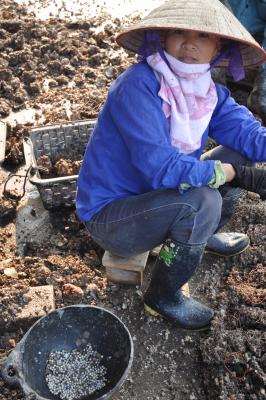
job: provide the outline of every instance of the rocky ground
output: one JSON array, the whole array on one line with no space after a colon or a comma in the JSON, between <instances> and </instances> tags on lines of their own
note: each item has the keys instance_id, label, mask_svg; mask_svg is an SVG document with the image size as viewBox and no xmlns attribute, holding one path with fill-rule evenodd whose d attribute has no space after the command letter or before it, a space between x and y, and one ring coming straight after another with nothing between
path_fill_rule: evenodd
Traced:
<instances>
[{"instance_id":1,"label":"rocky ground","mask_svg":"<svg viewBox=\"0 0 266 400\"><path fill-rule=\"evenodd\" d=\"M51 210L48 214L50 232L46 241L37 241L35 237L17 237L17 217L21 203L0 197L0 222L1 230L0 243L0 320L5 321L0 327L0 357L2 362L22 337L28 327L16 324L16 315L27 302L27 287L49 285L54 287L56 307L82 303L102 306L112 311L122 319L132 333L135 349L135 354L132 372L115 399L120 400L206 400L265 400L266 370L265 338L266 314L265 310L266 286L265 266L266 208L256 195L244 194L228 229L248 233L251 240L250 249L243 254L230 259L220 258L206 254L200 267L191 283L192 295L213 306L217 312L210 331L202 333L183 332L168 323L145 314L142 307L142 295L148 282L154 259L150 259L145 276L143 287L117 285L107 282L104 269L101 264L103 250L93 242L76 216L74 209ZM77 20L74 10L60 15L50 10L51 15L41 21L37 11L51 3L43 1L35 2L36 10L34 15L34 3L29 1L25 9L23 1L3 0L0 11L0 118L9 123L5 160L1 174L2 190L8 171L14 171L24 163L22 136L33 126L80 119L95 118L104 101L109 84L129 65L135 61L132 55L126 53L117 47L114 39L116 34L127 21L138 19L136 11L130 18L120 15L118 19L111 14L106 15L106 7L84 20L80 14ZM10 388L0 379L0 400L16 400L26 398L19 390ZM245 103L247 93L234 87L232 92L240 102ZM31 218L37 217L36 209L31 207ZM23 242L22 250L18 250L18 239ZM22 181L19 177L17 183L21 192Z\"/></svg>"}]
</instances>

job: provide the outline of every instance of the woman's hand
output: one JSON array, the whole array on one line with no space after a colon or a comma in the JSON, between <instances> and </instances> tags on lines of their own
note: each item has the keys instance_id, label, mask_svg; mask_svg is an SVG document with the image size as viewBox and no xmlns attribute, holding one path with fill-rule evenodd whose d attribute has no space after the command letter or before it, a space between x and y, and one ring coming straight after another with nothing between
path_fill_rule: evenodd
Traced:
<instances>
[{"instance_id":1,"label":"woman's hand","mask_svg":"<svg viewBox=\"0 0 266 400\"><path fill-rule=\"evenodd\" d=\"M222 162L222 166L224 170L226 177L226 182L230 182L234 179L236 174L235 170L231 164L223 163Z\"/></svg>"},{"instance_id":2,"label":"woman's hand","mask_svg":"<svg viewBox=\"0 0 266 400\"><path fill-rule=\"evenodd\" d=\"M239 187L255 193L259 194L262 200L266 200L266 170L264 169L253 167L249 167L241 165L233 164L233 167L235 171L235 178L229 183L234 187Z\"/></svg>"}]
</instances>

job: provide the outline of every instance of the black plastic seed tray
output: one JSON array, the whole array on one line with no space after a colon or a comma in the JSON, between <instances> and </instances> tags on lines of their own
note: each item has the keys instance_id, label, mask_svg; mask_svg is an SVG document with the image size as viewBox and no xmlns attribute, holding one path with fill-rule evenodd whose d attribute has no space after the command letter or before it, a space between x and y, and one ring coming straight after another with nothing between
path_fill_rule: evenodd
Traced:
<instances>
[{"instance_id":1,"label":"black plastic seed tray","mask_svg":"<svg viewBox=\"0 0 266 400\"><path fill-rule=\"evenodd\" d=\"M85 149L93 129L97 120L82 120L63 124L42 126L34 128L29 132L29 136L25 136L23 142L24 153L27 167L30 171L28 176L31 183L35 185L38 189L45 208L49 209L61 206L73 206L75 200L77 185L77 179L78 175L65 176L53 178L45 178L41 177L41 171L37 164L37 159L44 155L49 156L50 160L54 163L62 157L67 158L69 153L69 159L75 153L84 155Z\"/></svg>"}]
</instances>

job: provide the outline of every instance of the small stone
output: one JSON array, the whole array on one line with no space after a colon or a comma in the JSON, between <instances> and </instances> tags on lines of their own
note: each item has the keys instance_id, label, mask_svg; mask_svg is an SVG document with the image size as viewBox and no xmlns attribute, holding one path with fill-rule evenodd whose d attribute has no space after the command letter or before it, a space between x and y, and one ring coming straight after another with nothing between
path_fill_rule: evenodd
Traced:
<instances>
[{"instance_id":1,"label":"small stone","mask_svg":"<svg viewBox=\"0 0 266 400\"><path fill-rule=\"evenodd\" d=\"M68 84L68 80L64 75L60 75L60 76L56 78L56 81L58 85L63 86L61 85L66 85Z\"/></svg>"},{"instance_id":2,"label":"small stone","mask_svg":"<svg viewBox=\"0 0 266 400\"><path fill-rule=\"evenodd\" d=\"M64 246L68 241L64 236L60 234L57 234L50 237L52 238L50 240L53 245L60 247Z\"/></svg>"},{"instance_id":3,"label":"small stone","mask_svg":"<svg viewBox=\"0 0 266 400\"><path fill-rule=\"evenodd\" d=\"M1 68L0 71L0 80L4 80L7 81L11 80L12 76L12 74L10 70L5 68Z\"/></svg>"},{"instance_id":4,"label":"small stone","mask_svg":"<svg viewBox=\"0 0 266 400\"><path fill-rule=\"evenodd\" d=\"M107 82L106 81L104 78L98 77L100 78L96 79L95 84L97 87L98 88L102 88L106 87Z\"/></svg>"},{"instance_id":5,"label":"small stone","mask_svg":"<svg viewBox=\"0 0 266 400\"><path fill-rule=\"evenodd\" d=\"M15 279L19 278L18 277L18 274L15 268L13 267L9 267L11 268L5 268L4 270L4 274L8 277Z\"/></svg>"},{"instance_id":6,"label":"small stone","mask_svg":"<svg viewBox=\"0 0 266 400\"><path fill-rule=\"evenodd\" d=\"M165 338L167 341L170 335L170 331L167 329L165 332Z\"/></svg>"},{"instance_id":7,"label":"small stone","mask_svg":"<svg viewBox=\"0 0 266 400\"><path fill-rule=\"evenodd\" d=\"M26 88L29 95L36 96L40 94L40 88L38 84L39 83L32 82L34 83L30 83Z\"/></svg>"},{"instance_id":8,"label":"small stone","mask_svg":"<svg viewBox=\"0 0 266 400\"><path fill-rule=\"evenodd\" d=\"M98 286L94 283L91 283L87 285L86 291L89 292L97 294L99 291L99 290Z\"/></svg>"},{"instance_id":9,"label":"small stone","mask_svg":"<svg viewBox=\"0 0 266 400\"><path fill-rule=\"evenodd\" d=\"M0 101L0 115L1 117L5 117L8 116L11 111L11 106L8 100L2 99Z\"/></svg>"},{"instance_id":10,"label":"small stone","mask_svg":"<svg viewBox=\"0 0 266 400\"><path fill-rule=\"evenodd\" d=\"M63 295L66 296L83 297L84 293L82 289L79 287L72 284L66 284L64 285L63 286Z\"/></svg>"},{"instance_id":11,"label":"small stone","mask_svg":"<svg viewBox=\"0 0 266 400\"><path fill-rule=\"evenodd\" d=\"M13 259L11 258L9 258L0 262L0 271L2 268L6 268L11 266L13 261Z\"/></svg>"},{"instance_id":12,"label":"small stone","mask_svg":"<svg viewBox=\"0 0 266 400\"><path fill-rule=\"evenodd\" d=\"M110 79L113 78L113 77L115 73L115 71L113 67L108 67L107 69L106 67L105 73L106 77Z\"/></svg>"},{"instance_id":13,"label":"small stone","mask_svg":"<svg viewBox=\"0 0 266 400\"><path fill-rule=\"evenodd\" d=\"M40 266L42 267L37 268L36 273L41 274L48 275L52 272L51 271L48 267L44 266Z\"/></svg>"},{"instance_id":14,"label":"small stone","mask_svg":"<svg viewBox=\"0 0 266 400\"><path fill-rule=\"evenodd\" d=\"M18 276L21 280L22 279L27 277L27 274L24 272L18 272Z\"/></svg>"}]
</instances>

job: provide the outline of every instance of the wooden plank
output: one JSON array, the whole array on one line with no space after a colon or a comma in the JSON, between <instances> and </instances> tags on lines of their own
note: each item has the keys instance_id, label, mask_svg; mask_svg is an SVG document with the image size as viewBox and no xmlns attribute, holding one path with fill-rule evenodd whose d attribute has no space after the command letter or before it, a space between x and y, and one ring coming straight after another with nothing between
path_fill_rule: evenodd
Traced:
<instances>
[{"instance_id":1,"label":"wooden plank","mask_svg":"<svg viewBox=\"0 0 266 400\"><path fill-rule=\"evenodd\" d=\"M161 249L162 245L160 245L156 247L151 250L150 253L151 256L158 256Z\"/></svg>"},{"instance_id":2,"label":"wooden plank","mask_svg":"<svg viewBox=\"0 0 266 400\"><path fill-rule=\"evenodd\" d=\"M132 257L127 258L121 257L114 255L107 251L105 251L102 261L103 266L111 268L113 267L113 268L132 271L140 271L138 272L144 271L147 261L149 254L149 252L142 253Z\"/></svg>"},{"instance_id":3,"label":"wooden plank","mask_svg":"<svg viewBox=\"0 0 266 400\"><path fill-rule=\"evenodd\" d=\"M143 282L143 272L125 270L118 268L110 267L106 267L106 271L107 279L113 282L119 283L130 284L141 285Z\"/></svg>"}]
</instances>

